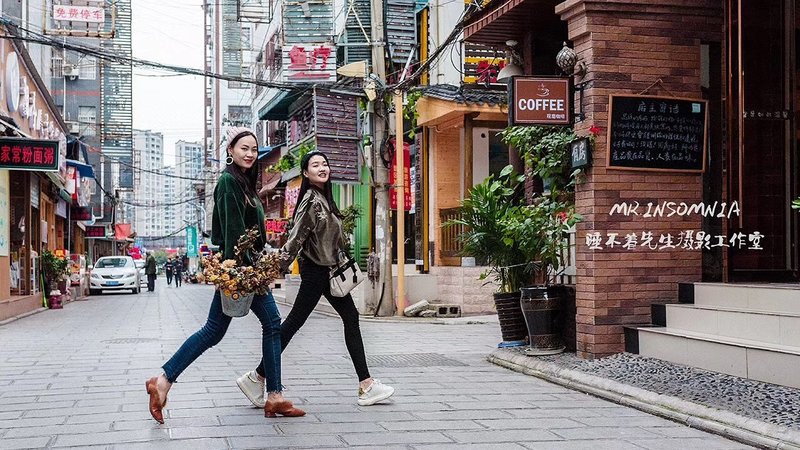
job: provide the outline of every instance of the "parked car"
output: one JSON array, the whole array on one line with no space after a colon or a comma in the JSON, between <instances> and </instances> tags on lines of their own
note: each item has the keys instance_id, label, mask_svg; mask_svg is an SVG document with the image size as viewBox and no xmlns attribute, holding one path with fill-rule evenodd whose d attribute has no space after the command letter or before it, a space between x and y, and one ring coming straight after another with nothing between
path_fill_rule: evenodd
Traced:
<instances>
[{"instance_id":1,"label":"parked car","mask_svg":"<svg viewBox=\"0 0 800 450\"><path fill-rule=\"evenodd\" d=\"M140 280L139 286L147 288L147 277L145 273L145 267L146 261L142 259L134 260L136 268L138 269Z\"/></svg>"},{"instance_id":2,"label":"parked car","mask_svg":"<svg viewBox=\"0 0 800 450\"><path fill-rule=\"evenodd\" d=\"M139 293L141 289L139 272L132 257L128 256L109 256L99 258L93 267L90 278L90 294L95 295L106 290L130 290L134 293Z\"/></svg>"}]
</instances>

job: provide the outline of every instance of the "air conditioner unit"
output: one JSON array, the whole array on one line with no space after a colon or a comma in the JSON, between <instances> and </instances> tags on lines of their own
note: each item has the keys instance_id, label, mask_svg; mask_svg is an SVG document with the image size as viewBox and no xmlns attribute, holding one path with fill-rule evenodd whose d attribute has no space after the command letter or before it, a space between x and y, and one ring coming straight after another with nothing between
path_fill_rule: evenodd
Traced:
<instances>
[{"instance_id":1,"label":"air conditioner unit","mask_svg":"<svg viewBox=\"0 0 800 450\"><path fill-rule=\"evenodd\" d=\"M63 76L72 79L77 79L79 75L79 67L71 65L64 65L62 71L63 69Z\"/></svg>"}]
</instances>

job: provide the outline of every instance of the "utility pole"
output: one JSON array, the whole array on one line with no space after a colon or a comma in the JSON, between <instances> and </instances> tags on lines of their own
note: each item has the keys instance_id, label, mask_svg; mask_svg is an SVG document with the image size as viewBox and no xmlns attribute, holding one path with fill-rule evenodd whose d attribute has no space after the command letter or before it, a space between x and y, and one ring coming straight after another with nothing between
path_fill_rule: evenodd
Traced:
<instances>
[{"instance_id":1,"label":"utility pole","mask_svg":"<svg viewBox=\"0 0 800 450\"><path fill-rule=\"evenodd\" d=\"M389 174L382 157L383 147L388 131L386 125L387 110L382 94L373 102L375 111L372 115L373 126L372 165L374 172L374 190L375 212L373 227L374 249L380 259L380 278L371 290L367 290L368 298L366 302L377 315L384 316L394 316L395 308L393 290L392 267L392 253L389 187ZM384 5L383 0L371 0L371 11L372 71L385 86L386 81L384 24Z\"/></svg>"}]
</instances>

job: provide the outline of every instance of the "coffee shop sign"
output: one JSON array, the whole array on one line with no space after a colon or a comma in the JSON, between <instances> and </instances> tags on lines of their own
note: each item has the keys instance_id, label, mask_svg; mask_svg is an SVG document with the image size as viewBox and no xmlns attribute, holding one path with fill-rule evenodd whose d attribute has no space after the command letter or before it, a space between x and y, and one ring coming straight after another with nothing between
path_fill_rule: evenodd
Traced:
<instances>
[{"instance_id":1,"label":"coffee shop sign","mask_svg":"<svg viewBox=\"0 0 800 450\"><path fill-rule=\"evenodd\" d=\"M511 124L516 125L572 125L572 89L571 80L567 78L539 77L513 77L511 93L513 109L511 107Z\"/></svg>"}]
</instances>

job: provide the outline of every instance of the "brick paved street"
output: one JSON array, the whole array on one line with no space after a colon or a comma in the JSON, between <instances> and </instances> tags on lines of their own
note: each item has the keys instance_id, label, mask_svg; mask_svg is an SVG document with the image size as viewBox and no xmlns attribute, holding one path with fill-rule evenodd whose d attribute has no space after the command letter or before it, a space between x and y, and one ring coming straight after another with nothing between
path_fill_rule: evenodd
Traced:
<instances>
[{"instance_id":1,"label":"brick paved street","mask_svg":"<svg viewBox=\"0 0 800 450\"><path fill-rule=\"evenodd\" d=\"M314 314L283 355L285 394L309 412L300 419L267 419L243 397L233 380L258 362L260 354L260 325L254 316L234 320L223 343L207 352L185 372L171 392L164 426L149 418L144 382L205 319L212 292L211 286L184 285L181 289L167 288L162 277L155 293L102 295L0 326L0 443L1 449L80 447L103 448L306 448L457 449L468 447L506 449L734 449L746 446L489 364L485 358L499 340L497 324L445 325L365 321L362 328L373 375L398 389L392 403L363 408L356 405L356 379L344 346L339 319Z\"/></svg>"}]
</instances>

